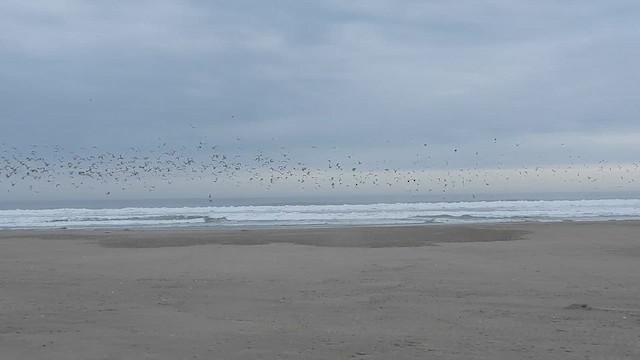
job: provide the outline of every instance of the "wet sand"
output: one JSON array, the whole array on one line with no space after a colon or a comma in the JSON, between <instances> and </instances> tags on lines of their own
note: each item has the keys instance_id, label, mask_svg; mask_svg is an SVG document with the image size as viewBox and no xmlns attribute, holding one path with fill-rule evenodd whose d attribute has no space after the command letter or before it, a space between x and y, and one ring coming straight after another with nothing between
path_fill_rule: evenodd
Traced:
<instances>
[{"instance_id":1,"label":"wet sand","mask_svg":"<svg viewBox=\"0 0 640 360\"><path fill-rule=\"evenodd\" d=\"M0 359L448 359L640 359L640 222L566 223L457 226L360 227L296 229L180 230L152 231L96 230L0 231Z\"/></svg>"}]
</instances>

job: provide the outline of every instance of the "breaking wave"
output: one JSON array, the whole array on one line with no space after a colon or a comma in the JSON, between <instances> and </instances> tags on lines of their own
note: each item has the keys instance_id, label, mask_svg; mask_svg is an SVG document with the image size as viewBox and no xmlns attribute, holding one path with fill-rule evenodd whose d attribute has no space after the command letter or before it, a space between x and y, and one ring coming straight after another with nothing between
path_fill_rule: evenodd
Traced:
<instances>
[{"instance_id":1,"label":"breaking wave","mask_svg":"<svg viewBox=\"0 0 640 360\"><path fill-rule=\"evenodd\" d=\"M260 226L369 225L420 224L447 224L536 221L540 222L573 220L584 221L640 219L640 199L609 199L605 200L539 200L455 202L371 204L246 206L196 207L131 207L116 209L92 209L70 208L31 210L0 210L0 229L61 228L107 228L140 227L150 228L202 226L207 227Z\"/></svg>"}]
</instances>

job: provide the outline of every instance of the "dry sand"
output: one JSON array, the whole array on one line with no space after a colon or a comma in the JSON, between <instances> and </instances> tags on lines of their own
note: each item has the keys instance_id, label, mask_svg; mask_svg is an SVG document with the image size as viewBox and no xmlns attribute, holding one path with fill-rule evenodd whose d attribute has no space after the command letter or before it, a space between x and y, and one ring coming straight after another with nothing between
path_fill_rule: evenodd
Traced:
<instances>
[{"instance_id":1,"label":"dry sand","mask_svg":"<svg viewBox=\"0 0 640 360\"><path fill-rule=\"evenodd\" d=\"M318 229L121 231L0 231L0 359L458 359L640 359L640 222L608 222L458 226L445 226Z\"/></svg>"}]
</instances>

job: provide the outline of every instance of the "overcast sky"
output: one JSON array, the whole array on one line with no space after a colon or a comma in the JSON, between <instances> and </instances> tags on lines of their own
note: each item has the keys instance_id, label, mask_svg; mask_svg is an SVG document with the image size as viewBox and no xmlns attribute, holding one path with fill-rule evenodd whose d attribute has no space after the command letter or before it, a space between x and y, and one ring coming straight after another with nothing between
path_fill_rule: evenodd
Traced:
<instances>
[{"instance_id":1,"label":"overcast sky","mask_svg":"<svg viewBox=\"0 0 640 360\"><path fill-rule=\"evenodd\" d=\"M135 147L152 147L160 142L178 146L193 144L204 139L223 148L285 149L309 160L317 149L326 158L340 152L405 168L421 166L406 159L428 149L439 162L468 166L470 153L483 156L481 167L564 166L577 160L591 165L601 161L620 164L635 163L640 152L640 70L640 3L634 1L403 0L331 1L84 1L74 0L40 1L5 0L0 3L0 141L4 149L57 144L66 147L94 146L113 151Z\"/></svg>"}]
</instances>

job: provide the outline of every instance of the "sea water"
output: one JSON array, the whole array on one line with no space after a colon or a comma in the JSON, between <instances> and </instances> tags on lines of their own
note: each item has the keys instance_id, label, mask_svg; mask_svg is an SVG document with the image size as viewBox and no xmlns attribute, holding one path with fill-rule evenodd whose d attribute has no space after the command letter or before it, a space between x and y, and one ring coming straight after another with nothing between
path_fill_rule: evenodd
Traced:
<instances>
[{"instance_id":1,"label":"sea water","mask_svg":"<svg viewBox=\"0 0 640 360\"><path fill-rule=\"evenodd\" d=\"M628 220L640 219L640 199L580 199L576 200L510 200L474 201L393 202L309 204L233 205L184 205L177 201L149 202L136 206L82 206L26 208L7 208L0 210L0 229L105 228L164 228L187 227L325 226L362 225L456 224L524 222L587 221Z\"/></svg>"}]
</instances>

